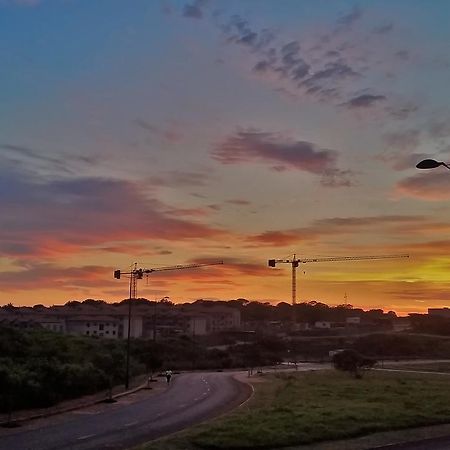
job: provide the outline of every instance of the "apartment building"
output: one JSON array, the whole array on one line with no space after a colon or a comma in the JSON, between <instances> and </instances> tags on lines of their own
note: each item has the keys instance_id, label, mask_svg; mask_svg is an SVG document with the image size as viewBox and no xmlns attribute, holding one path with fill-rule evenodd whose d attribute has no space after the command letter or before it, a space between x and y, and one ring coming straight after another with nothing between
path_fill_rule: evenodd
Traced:
<instances>
[{"instance_id":1,"label":"apartment building","mask_svg":"<svg viewBox=\"0 0 450 450\"><path fill-rule=\"evenodd\" d=\"M0 309L0 324L21 328L44 328L51 331L63 333L113 339L123 339L128 337L128 321L129 307L128 303L112 304L101 302L94 304L77 303L60 306L31 308L23 307L8 309ZM238 330L240 326L240 314L239 310L218 305L201 306L193 304L174 305L158 302L150 303L137 302L132 306L130 337L153 339L159 337L165 337L181 335L198 336L228 330Z\"/></svg>"}]
</instances>

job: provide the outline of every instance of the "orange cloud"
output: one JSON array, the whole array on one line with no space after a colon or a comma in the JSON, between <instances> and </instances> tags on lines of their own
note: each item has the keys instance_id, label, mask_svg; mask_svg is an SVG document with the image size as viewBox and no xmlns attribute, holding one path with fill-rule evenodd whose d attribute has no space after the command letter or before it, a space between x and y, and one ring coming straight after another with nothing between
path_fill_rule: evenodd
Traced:
<instances>
[{"instance_id":1,"label":"orange cloud","mask_svg":"<svg viewBox=\"0 0 450 450\"><path fill-rule=\"evenodd\" d=\"M13 271L4 271L0 273L0 281L3 292L8 292L27 291L31 292L41 289L49 289L57 287L60 290L79 290L86 287L95 288L105 287L107 281L106 274L112 274L112 269L108 267L89 265L89 266L61 268L52 264L42 263L32 263Z\"/></svg>"},{"instance_id":2,"label":"orange cloud","mask_svg":"<svg viewBox=\"0 0 450 450\"><path fill-rule=\"evenodd\" d=\"M187 220L186 216L198 215L199 211L171 208L155 198L149 197L142 187L135 183L121 180L89 178L52 181L47 183L17 177L12 179L9 187L10 193L6 201L2 199L2 207L8 209L8 214L0 216L0 255L24 258L36 258L74 252L119 241L156 239L170 241L181 241L193 239L222 238L228 233L195 220Z\"/></svg>"},{"instance_id":3,"label":"orange cloud","mask_svg":"<svg viewBox=\"0 0 450 450\"><path fill-rule=\"evenodd\" d=\"M402 196L411 197L424 200L433 201L441 201L450 199L450 176L447 172L432 171L422 174L417 174L401 181L396 185L394 194L401 197Z\"/></svg>"}]
</instances>

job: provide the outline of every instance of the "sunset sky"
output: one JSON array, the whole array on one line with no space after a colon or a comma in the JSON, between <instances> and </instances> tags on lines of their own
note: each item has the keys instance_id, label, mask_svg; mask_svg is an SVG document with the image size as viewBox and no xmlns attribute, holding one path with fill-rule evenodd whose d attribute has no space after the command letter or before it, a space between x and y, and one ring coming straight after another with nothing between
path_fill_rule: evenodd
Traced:
<instances>
[{"instance_id":1,"label":"sunset sky","mask_svg":"<svg viewBox=\"0 0 450 450\"><path fill-rule=\"evenodd\" d=\"M298 301L318 300L333 305L347 302L359 307L391 309L402 315L450 305L450 171L444 168L419 172L414 164L427 157L448 161L450 150L450 3L407 0L349 1L303 0L0 0L0 304L31 305L39 303L49 305L90 298L118 301L128 296L127 279L114 280L113 269L127 270L134 261L144 268L223 260L223 266L155 273L138 284L138 295L154 300L168 295L173 302L242 298L271 302L290 301L290 265L267 268L269 258L376 255L409 253L409 259L304 264L298 272Z\"/></svg>"}]
</instances>

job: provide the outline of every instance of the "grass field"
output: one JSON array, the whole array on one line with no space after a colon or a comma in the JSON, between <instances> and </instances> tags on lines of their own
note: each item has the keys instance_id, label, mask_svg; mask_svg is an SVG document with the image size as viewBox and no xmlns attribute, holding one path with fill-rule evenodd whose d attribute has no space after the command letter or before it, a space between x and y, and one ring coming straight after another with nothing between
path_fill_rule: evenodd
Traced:
<instances>
[{"instance_id":1,"label":"grass field","mask_svg":"<svg viewBox=\"0 0 450 450\"><path fill-rule=\"evenodd\" d=\"M374 432L450 422L450 377L404 373L368 372L363 379L353 379L349 375L333 371L322 372L288 373L266 376L266 382L255 383L256 393L252 400L233 413L166 439L139 448L144 450L213 449L278 448L328 440L345 439Z\"/></svg>"},{"instance_id":2,"label":"grass field","mask_svg":"<svg viewBox=\"0 0 450 450\"><path fill-rule=\"evenodd\" d=\"M413 362L392 364L385 362L384 364L384 368L389 368L401 370L411 370L418 371L435 372L450 373L450 362L423 362L417 363Z\"/></svg>"}]
</instances>

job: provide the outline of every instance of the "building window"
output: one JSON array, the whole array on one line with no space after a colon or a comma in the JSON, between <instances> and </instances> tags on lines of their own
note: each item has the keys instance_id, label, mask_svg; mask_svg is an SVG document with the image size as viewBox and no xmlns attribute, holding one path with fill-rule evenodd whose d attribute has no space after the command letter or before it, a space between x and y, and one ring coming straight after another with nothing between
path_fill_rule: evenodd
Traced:
<instances>
[{"instance_id":1,"label":"building window","mask_svg":"<svg viewBox=\"0 0 450 450\"><path fill-rule=\"evenodd\" d=\"M85 326L90 327L90 323L89 322L85 324L87 325Z\"/></svg>"},{"instance_id":2,"label":"building window","mask_svg":"<svg viewBox=\"0 0 450 450\"><path fill-rule=\"evenodd\" d=\"M100 324L99 326L99 330L104 330L104 324Z\"/></svg>"},{"instance_id":3,"label":"building window","mask_svg":"<svg viewBox=\"0 0 450 450\"><path fill-rule=\"evenodd\" d=\"M112 332L113 335L116 335L116 331L114 329Z\"/></svg>"},{"instance_id":4,"label":"building window","mask_svg":"<svg viewBox=\"0 0 450 450\"><path fill-rule=\"evenodd\" d=\"M86 332L86 335L89 335L90 333L88 329Z\"/></svg>"}]
</instances>

